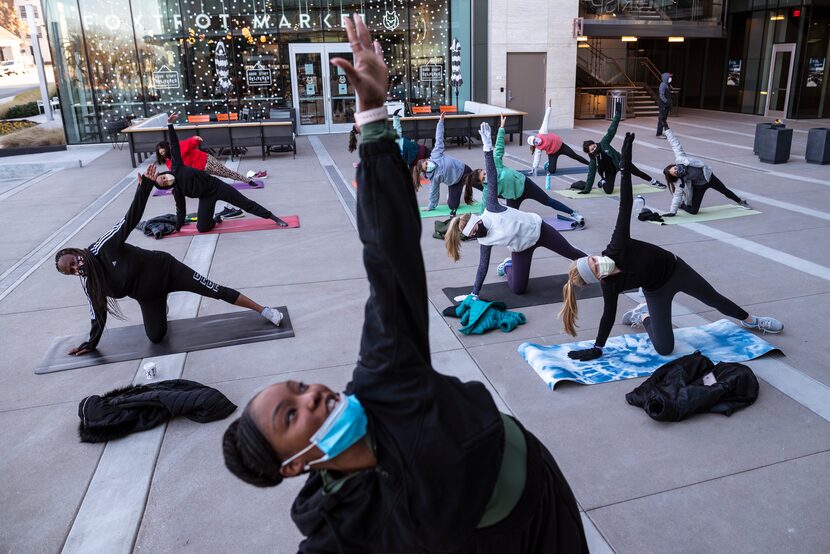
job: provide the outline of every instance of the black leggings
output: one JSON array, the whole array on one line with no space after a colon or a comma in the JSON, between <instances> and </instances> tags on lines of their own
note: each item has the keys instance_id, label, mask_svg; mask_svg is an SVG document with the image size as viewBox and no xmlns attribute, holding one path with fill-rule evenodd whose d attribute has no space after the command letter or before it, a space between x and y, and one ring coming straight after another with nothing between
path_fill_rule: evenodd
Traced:
<instances>
[{"instance_id":1,"label":"black leggings","mask_svg":"<svg viewBox=\"0 0 830 554\"><path fill-rule=\"evenodd\" d=\"M691 206L685 205L681 206L684 210L691 214L698 214L705 193L710 187L737 203L741 202L741 198L729 189L713 174L708 183L701 185L693 185L693 197Z\"/></svg>"},{"instance_id":2,"label":"black leggings","mask_svg":"<svg viewBox=\"0 0 830 554\"><path fill-rule=\"evenodd\" d=\"M575 260L587 254L574 247L555 229L546 223L542 222L539 239L534 245L520 252L513 252L511 256L512 266L505 269L509 288L514 294L523 294L527 288L533 254L536 248L543 247L571 260Z\"/></svg>"},{"instance_id":3,"label":"black leggings","mask_svg":"<svg viewBox=\"0 0 830 554\"><path fill-rule=\"evenodd\" d=\"M462 175L456 183L448 186L448 195L447 202L448 208L452 211L457 210L460 204L464 187L462 184L468 174L472 173L472 169L468 166L465 165L464 173Z\"/></svg>"},{"instance_id":4,"label":"black leggings","mask_svg":"<svg viewBox=\"0 0 830 554\"><path fill-rule=\"evenodd\" d=\"M645 321L644 325L655 349L660 355L669 355L674 349L674 338L671 317L671 306L674 296L679 292L683 292L726 315L741 320L748 318L749 314L729 299L719 293L700 275L685 262L677 256L676 266L668 281L660 288L652 291L644 290L649 316Z\"/></svg>"},{"instance_id":5,"label":"black leggings","mask_svg":"<svg viewBox=\"0 0 830 554\"><path fill-rule=\"evenodd\" d=\"M563 142L559 150L553 154L548 154L548 172L551 174L555 173L559 156L564 155L589 166L590 161L576 153L573 149Z\"/></svg>"},{"instance_id":6,"label":"black leggings","mask_svg":"<svg viewBox=\"0 0 830 554\"><path fill-rule=\"evenodd\" d=\"M162 341L167 331L167 297L170 292L185 291L235 304L240 295L239 291L216 284L171 256L167 270L167 286L162 290L160 295L150 298L137 299L141 309L146 334L150 341L156 343Z\"/></svg>"},{"instance_id":7,"label":"black leggings","mask_svg":"<svg viewBox=\"0 0 830 554\"><path fill-rule=\"evenodd\" d=\"M617 174L619 170L615 169L612 173L605 178L605 183L602 188L606 194L613 194ZM632 163L630 167L630 173L646 181L651 182L653 178L638 168Z\"/></svg>"},{"instance_id":8,"label":"black leggings","mask_svg":"<svg viewBox=\"0 0 830 554\"><path fill-rule=\"evenodd\" d=\"M563 212L571 215L574 211L566 205L550 196L546 193L528 177L525 179L524 188L522 195L515 199L508 199L506 203L508 207L518 209L523 201L527 199L533 200L543 205L549 206L555 210Z\"/></svg>"},{"instance_id":9,"label":"black leggings","mask_svg":"<svg viewBox=\"0 0 830 554\"><path fill-rule=\"evenodd\" d=\"M212 195L199 198L198 206L197 229L200 232L206 232L211 230L215 227L214 216L215 208L217 201L221 200L255 216L267 219L272 219L274 214L259 204L248 198L227 183L220 182L216 178L216 192Z\"/></svg>"}]
</instances>

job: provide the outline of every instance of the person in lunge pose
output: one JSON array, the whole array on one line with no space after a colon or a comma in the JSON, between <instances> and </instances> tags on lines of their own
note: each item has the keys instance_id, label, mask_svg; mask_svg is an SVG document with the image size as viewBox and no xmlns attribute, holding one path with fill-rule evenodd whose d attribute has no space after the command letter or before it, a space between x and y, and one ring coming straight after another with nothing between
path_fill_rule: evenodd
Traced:
<instances>
[{"instance_id":1,"label":"person in lunge pose","mask_svg":"<svg viewBox=\"0 0 830 554\"><path fill-rule=\"evenodd\" d=\"M675 154L675 163L667 165L663 172L669 189L673 195L670 210L663 217L675 216L679 208L691 214L698 214L705 192L711 188L737 203L739 207L747 210L752 209L746 200L742 199L724 185L713 173L712 168L700 160L688 156L672 130L666 124L665 129L665 135Z\"/></svg>"},{"instance_id":2,"label":"person in lunge pose","mask_svg":"<svg viewBox=\"0 0 830 554\"><path fill-rule=\"evenodd\" d=\"M530 199L564 213L568 215L584 228L585 221L583 216L563 203L548 195L527 176L516 170L504 165L503 159L505 147L505 126L506 120L505 116L501 116L501 121L495 145L494 154L495 167L498 172L498 197L505 199L508 207L519 209L523 200ZM473 188L486 191L487 185L487 172L483 169L476 169L473 173Z\"/></svg>"},{"instance_id":3,"label":"person in lunge pose","mask_svg":"<svg viewBox=\"0 0 830 554\"><path fill-rule=\"evenodd\" d=\"M590 155L590 163L585 188L578 194L589 194L593 187L594 180L597 173L601 176L598 184L607 195L613 193L616 178L620 165L620 155L611 145L619 124L621 115L621 103L615 102L613 119L605 135L599 143L589 140L583 142L583 151ZM648 182L653 186L664 189L666 185L649 176L631 163L629 169L630 173Z\"/></svg>"},{"instance_id":4,"label":"person in lunge pose","mask_svg":"<svg viewBox=\"0 0 830 554\"><path fill-rule=\"evenodd\" d=\"M445 154L444 127L445 114L441 113L436 129L435 145L428 159L417 160L412 169L412 181L415 191L419 190L422 176L430 181L428 210L433 210L439 205L440 187L444 183L448 188L448 195L447 204L450 210L450 214L454 215L459 205L463 190L465 203L469 205L473 204L472 169L461 161Z\"/></svg>"},{"instance_id":5,"label":"person in lunge pose","mask_svg":"<svg viewBox=\"0 0 830 554\"><path fill-rule=\"evenodd\" d=\"M644 327L657 353L666 356L674 350L674 339L671 317L672 298L679 292L683 292L728 316L738 319L744 327L759 330L765 333L780 333L784 325L774 318L752 316L732 301L719 293L680 257L658 246L631 238L630 225L633 197L630 170L633 134L628 133L622 151L620 202L618 217L610 242L600 256L584 256L572 264L568 272L569 279L563 288L564 306L560 312L566 333L576 336L575 324L577 317L576 287L599 282L603 291L604 307L594 347L569 352L569 358L585 361L600 357L616 317L618 295L624 291L642 287L646 302L625 313L622 320L623 324Z\"/></svg>"},{"instance_id":6,"label":"person in lunge pose","mask_svg":"<svg viewBox=\"0 0 830 554\"><path fill-rule=\"evenodd\" d=\"M262 306L233 289L214 283L165 252L144 250L125 242L127 237L139 222L155 182L155 166L151 165L144 176L139 175L139 183L132 203L124 218L88 248L64 248L55 255L56 268L62 274L79 276L90 306L91 328L89 339L67 353L75 355L82 355L95 350L104 330L108 314L122 318L116 299L127 297L137 300L141 308L145 330L150 342L161 342L167 333L167 295L176 291L187 291L257 311L266 319L279 326L284 314L273 308Z\"/></svg>"},{"instance_id":7,"label":"person in lunge pose","mask_svg":"<svg viewBox=\"0 0 830 554\"><path fill-rule=\"evenodd\" d=\"M533 175L535 175L539 162L539 158L536 154L537 150L548 154L548 161L545 166L550 175L556 172L559 156L564 155L589 166L589 161L576 153L571 147L564 143L561 137L548 131L548 124L551 108L547 107L542 124L539 131L536 135L528 137L527 141L530 147L531 154L533 155Z\"/></svg>"},{"instance_id":8,"label":"person in lunge pose","mask_svg":"<svg viewBox=\"0 0 830 554\"><path fill-rule=\"evenodd\" d=\"M480 259L475 281L471 294L477 296L488 271L492 246L503 246L512 252L511 258L505 259L498 267L498 275L506 275L510 289L516 294L523 294L527 289L533 252L539 247L544 247L572 260L585 256L584 252L573 247L556 229L544 222L538 214L525 212L500 205L497 197L498 181L491 179L487 190L486 207L481 216L465 214L451 220L445 236L445 244L448 255L455 261L460 260L460 245L461 235L477 238L480 246ZM498 176L494 159L490 126L484 122L480 129L484 152L487 175Z\"/></svg>"},{"instance_id":9,"label":"person in lunge pose","mask_svg":"<svg viewBox=\"0 0 830 554\"><path fill-rule=\"evenodd\" d=\"M258 217L273 220L277 226L286 227L288 224L260 205L245 196L233 187L208 173L186 165L183 159L178 138L173 125L179 114L171 114L168 119L168 130L170 141L171 170L160 172L156 175L156 186L161 189L172 188L176 206L176 228L177 232L184 225L186 213L185 197L199 198L197 221L197 230L202 233L212 230L216 223L221 223L224 217L221 213L214 215L215 203L220 200Z\"/></svg>"},{"instance_id":10,"label":"person in lunge pose","mask_svg":"<svg viewBox=\"0 0 830 554\"><path fill-rule=\"evenodd\" d=\"M396 141L399 147L402 156L405 162L411 170L418 161L428 159L431 154L431 148L403 136L399 113L400 109L397 109L393 116L393 127L396 132L398 137ZM357 136L361 133L357 125L354 124L349 134L349 143L348 148L350 153L355 151L358 147Z\"/></svg>"},{"instance_id":11,"label":"person in lunge pose","mask_svg":"<svg viewBox=\"0 0 830 554\"><path fill-rule=\"evenodd\" d=\"M383 112L388 80L380 45L372 42L363 20L356 16L354 23L346 19L346 29L354 54L355 66L343 59L332 60L356 87L360 104L356 118L361 127L360 163L357 173L357 223L370 287L357 364L345 392L336 392L325 385L288 381L269 386L255 396L226 431L222 440L225 465L239 479L259 487L277 486L286 478L305 476L306 482L292 505L291 516L305 538L298 547L300 553L368 553L465 552L496 554L556 552L562 554L588 552L577 505L563 474L543 444L513 417L500 412L484 385L435 372L430 359L428 300L424 264L420 244L422 230L413 186Z\"/></svg>"}]
</instances>

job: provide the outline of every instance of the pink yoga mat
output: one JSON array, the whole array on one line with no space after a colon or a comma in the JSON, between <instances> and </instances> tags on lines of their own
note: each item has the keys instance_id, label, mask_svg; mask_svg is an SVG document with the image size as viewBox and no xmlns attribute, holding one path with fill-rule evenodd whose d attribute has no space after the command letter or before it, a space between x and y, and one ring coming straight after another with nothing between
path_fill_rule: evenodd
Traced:
<instances>
[{"instance_id":1,"label":"pink yoga mat","mask_svg":"<svg viewBox=\"0 0 830 554\"><path fill-rule=\"evenodd\" d=\"M551 216L543 219L543 221L553 227L558 231L568 231L573 230L577 228L575 221L568 219L563 219L557 216Z\"/></svg>"},{"instance_id":2,"label":"pink yoga mat","mask_svg":"<svg viewBox=\"0 0 830 554\"><path fill-rule=\"evenodd\" d=\"M249 183L237 182L230 183L231 186L238 190L255 189L260 189L264 187L264 181L256 179L253 181L260 186L253 186ZM159 196L168 195L172 194L172 189L161 189L155 188L152 196Z\"/></svg>"},{"instance_id":3,"label":"pink yoga mat","mask_svg":"<svg viewBox=\"0 0 830 554\"><path fill-rule=\"evenodd\" d=\"M300 224L299 217L295 215L289 216L278 216L288 224L288 227L278 227L275 222L269 219L257 218L250 218L226 220L216 226L210 231L203 233L198 232L195 222L184 226L179 232L165 236L164 238L172 238L188 236L193 236L205 234L216 234L279 229L299 228Z\"/></svg>"}]
</instances>

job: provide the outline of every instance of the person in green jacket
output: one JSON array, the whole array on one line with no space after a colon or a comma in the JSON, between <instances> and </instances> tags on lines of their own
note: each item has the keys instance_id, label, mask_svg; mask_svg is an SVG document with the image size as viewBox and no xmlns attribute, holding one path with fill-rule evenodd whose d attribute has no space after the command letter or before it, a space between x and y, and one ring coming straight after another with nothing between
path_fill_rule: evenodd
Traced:
<instances>
[{"instance_id":1,"label":"person in green jacket","mask_svg":"<svg viewBox=\"0 0 830 554\"><path fill-rule=\"evenodd\" d=\"M583 142L583 151L589 155L590 160L588 173L584 187L578 194L589 194L593 187L595 177L598 172L600 176L598 184L607 195L613 193L617 173L620 169L620 154L610 145L617 131L621 116L621 106L618 101L614 106L615 114L605 135L599 143L589 140ZM653 178L632 164L630 170L631 174L641 178L651 185L664 190L667 186Z\"/></svg>"},{"instance_id":2,"label":"person in green jacket","mask_svg":"<svg viewBox=\"0 0 830 554\"><path fill-rule=\"evenodd\" d=\"M498 173L498 197L505 199L508 207L518 209L524 200L530 199L564 213L576 221L580 227L584 227L585 221L583 216L563 203L549 196L527 176L516 170L505 165L503 159L505 148L505 129L506 117L502 115L500 127L494 149L494 158L496 169ZM487 177L485 169L476 169L473 173L473 187L484 192L486 198Z\"/></svg>"}]
</instances>

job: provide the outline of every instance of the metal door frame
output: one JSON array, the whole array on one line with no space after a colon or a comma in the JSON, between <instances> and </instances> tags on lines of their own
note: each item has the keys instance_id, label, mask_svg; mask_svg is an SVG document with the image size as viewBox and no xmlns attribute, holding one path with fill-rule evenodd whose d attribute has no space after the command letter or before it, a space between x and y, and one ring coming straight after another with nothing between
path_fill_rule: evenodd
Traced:
<instances>
[{"instance_id":1,"label":"metal door frame","mask_svg":"<svg viewBox=\"0 0 830 554\"><path fill-rule=\"evenodd\" d=\"M796 48L796 43L773 44L769 67L770 66L764 116L771 117L786 118L788 109L792 83L793 69L796 62L795 54ZM789 52L791 56L790 59L784 107L783 111L770 110L771 95L773 88L773 81L775 74L776 55L783 52Z\"/></svg>"},{"instance_id":2,"label":"metal door frame","mask_svg":"<svg viewBox=\"0 0 830 554\"><path fill-rule=\"evenodd\" d=\"M297 117L297 134L325 134L341 132L347 132L352 128L352 123L342 124L333 124L332 101L330 87L330 77L331 65L329 61L329 54L352 53L350 43L298 43L289 45L289 55L291 78L292 101ZM312 53L319 54L321 58L321 86L324 105L324 111L325 123L312 125L301 125L301 119L298 89L296 54Z\"/></svg>"}]
</instances>

